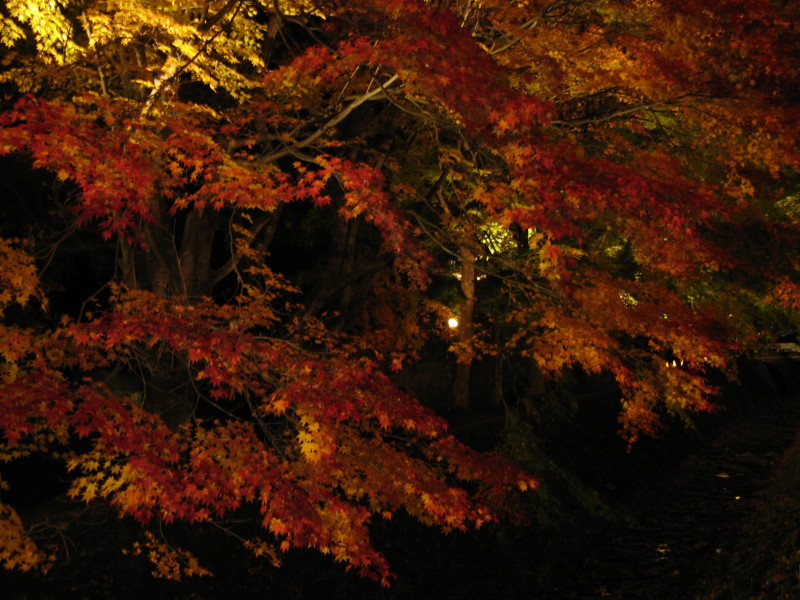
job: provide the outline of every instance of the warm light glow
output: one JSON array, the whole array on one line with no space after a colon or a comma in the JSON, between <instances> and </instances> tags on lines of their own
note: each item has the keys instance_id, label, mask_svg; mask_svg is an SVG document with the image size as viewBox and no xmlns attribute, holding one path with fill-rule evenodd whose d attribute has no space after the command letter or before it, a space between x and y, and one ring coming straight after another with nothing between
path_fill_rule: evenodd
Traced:
<instances>
[{"instance_id":1,"label":"warm light glow","mask_svg":"<svg viewBox=\"0 0 800 600\"><path fill-rule=\"evenodd\" d=\"M459 324L459 321L455 318L450 318L448 321L448 326L451 328L457 328Z\"/></svg>"}]
</instances>

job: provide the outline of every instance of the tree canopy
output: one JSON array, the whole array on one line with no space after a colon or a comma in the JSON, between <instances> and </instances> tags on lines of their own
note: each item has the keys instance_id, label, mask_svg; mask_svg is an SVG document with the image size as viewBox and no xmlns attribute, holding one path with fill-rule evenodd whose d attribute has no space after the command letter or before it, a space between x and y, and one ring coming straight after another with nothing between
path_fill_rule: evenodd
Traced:
<instances>
[{"instance_id":1,"label":"tree canopy","mask_svg":"<svg viewBox=\"0 0 800 600\"><path fill-rule=\"evenodd\" d=\"M343 2L232 0L8 0L0 15L0 41L3 45L0 154L53 185L48 198L7 198L0 234L0 459L7 462L42 451L64 459L73 477L69 495L88 501L99 497L143 523L219 521L245 505L258 507L266 540L246 539L245 546L277 562L280 550L311 546L387 583L390 568L368 539L369 520L404 510L425 523L447 529L481 526L510 510L512 494L536 487L536 479L493 455L476 453L447 433L447 422L396 385L394 375L417 358L427 340L445 339L459 362L453 393L456 406L469 404L470 365L478 357L517 357L545 376L556 377L567 369L612 373L622 393L621 430L630 440L659 430L660 415L713 408L712 373L735 375L735 358L798 322L798 9L793 2L760 0L589 0L474 1L362 0ZM6 567L32 568L49 560L28 538L14 507L0 503L0 556ZM87 239L96 287L88 290L56 272L70 239ZM123 373L141 381L136 390L111 389L110 376ZM178 575L161 552L161 574ZM447 317L460 319L456 334L447 330ZM184 573L203 571L187 559Z\"/></svg>"}]
</instances>

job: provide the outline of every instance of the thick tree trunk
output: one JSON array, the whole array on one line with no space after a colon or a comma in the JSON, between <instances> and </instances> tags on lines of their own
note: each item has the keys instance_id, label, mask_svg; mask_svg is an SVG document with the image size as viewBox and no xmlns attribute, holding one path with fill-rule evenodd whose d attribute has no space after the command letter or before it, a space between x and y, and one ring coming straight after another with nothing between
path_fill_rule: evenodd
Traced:
<instances>
[{"instance_id":1,"label":"thick tree trunk","mask_svg":"<svg viewBox=\"0 0 800 600\"><path fill-rule=\"evenodd\" d=\"M120 268L124 283L131 288L150 291L159 296L190 303L211 292L211 253L214 229L210 220L198 211L190 211L182 221L170 215L166 199L158 198L153 200L155 221L143 225L147 248L121 243ZM142 375L144 386L143 408L162 418L169 427L177 428L191 420L196 399L186 359L165 344L149 348L142 345L132 367Z\"/></svg>"},{"instance_id":2,"label":"thick tree trunk","mask_svg":"<svg viewBox=\"0 0 800 600\"><path fill-rule=\"evenodd\" d=\"M155 197L152 201L154 221L142 225L146 247L120 241L119 266L123 282L132 289L147 290L157 295L188 304L196 303L200 298L211 296L215 284L237 269L246 254L233 248L229 260L217 269L212 268L212 254L215 232L213 215L195 209L179 215L170 214L168 199ZM147 348L143 345L132 366L142 377L145 391L143 405L148 411L158 415L172 428L177 428L191 420L197 399L186 357L166 346ZM275 233L281 210L277 210L272 214L252 224L249 238L242 240L252 249L265 252Z\"/></svg>"},{"instance_id":3,"label":"thick tree trunk","mask_svg":"<svg viewBox=\"0 0 800 600\"><path fill-rule=\"evenodd\" d=\"M304 300L306 315L311 316L317 315L327 308L331 308L331 303L336 302L338 310L345 304L348 296L347 274L352 267L354 260L353 252L355 247L354 240L357 233L357 221L338 221L333 231L333 243L328 257L321 271L314 270L309 275L313 277L314 283Z\"/></svg>"},{"instance_id":4,"label":"thick tree trunk","mask_svg":"<svg viewBox=\"0 0 800 600\"><path fill-rule=\"evenodd\" d=\"M153 202L153 209L154 221L143 226L147 248L144 253L145 273L139 278L144 288L162 297L172 297L183 294L181 282L182 276L175 243L174 224L170 215L166 199L157 197Z\"/></svg>"},{"instance_id":5,"label":"thick tree trunk","mask_svg":"<svg viewBox=\"0 0 800 600\"><path fill-rule=\"evenodd\" d=\"M358 251L358 234L360 225L358 220L352 219L348 221L340 221L333 231L334 238L330 253L322 268L318 267L304 276L306 280L313 278L314 282L304 300L306 316L316 316L326 311L335 311L339 314L338 325L346 324L362 305L368 295L374 276L389 264L389 259L375 250L374 254L368 257Z\"/></svg>"},{"instance_id":6,"label":"thick tree trunk","mask_svg":"<svg viewBox=\"0 0 800 600\"><path fill-rule=\"evenodd\" d=\"M161 417L165 424L171 428L176 429L190 421L194 410L196 398L185 360L171 349L157 347L144 350L139 360L146 369L145 386L143 404L143 408Z\"/></svg>"},{"instance_id":7,"label":"thick tree trunk","mask_svg":"<svg viewBox=\"0 0 800 600\"><path fill-rule=\"evenodd\" d=\"M503 394L503 361L502 357L499 353L494 359L493 382L492 388L489 400L490 407L494 408L498 408L502 407L504 401Z\"/></svg>"},{"instance_id":8,"label":"thick tree trunk","mask_svg":"<svg viewBox=\"0 0 800 600\"><path fill-rule=\"evenodd\" d=\"M200 297L210 295L212 283L211 255L213 246L214 228L208 217L199 211L193 210L187 216L184 224L178 266L181 277L182 291L190 302Z\"/></svg>"}]
</instances>

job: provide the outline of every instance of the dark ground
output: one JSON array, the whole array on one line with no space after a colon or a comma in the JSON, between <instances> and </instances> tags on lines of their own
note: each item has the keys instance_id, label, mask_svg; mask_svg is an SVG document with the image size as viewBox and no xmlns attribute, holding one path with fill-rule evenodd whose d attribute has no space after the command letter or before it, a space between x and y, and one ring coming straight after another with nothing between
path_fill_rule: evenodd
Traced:
<instances>
[{"instance_id":1,"label":"dark ground","mask_svg":"<svg viewBox=\"0 0 800 600\"><path fill-rule=\"evenodd\" d=\"M180 540L216 575L175 582L152 579L148 560L119 552L139 538L135 523L118 520L100 506L86 506L53 499L42 502L31 492L25 523L37 524L34 534L59 553L59 561L46 576L0 572L0 599L162 599L270 598L285 599L481 599L500 596L507 599L727 600L800 598L800 362L786 361L752 364L743 370L743 385L726 393L726 412L702 419L696 432L677 429L660 440L642 442L630 455L619 451L619 443L604 444L595 437L607 426L602 401L577 409L578 435L547 451L559 466L551 466L554 481L531 505L538 521L526 527L502 526L469 534L441 535L406 519L375 525L375 541L388 557L399 579L387 590L312 552L292 552L284 556L280 570L242 550L236 541L213 528L199 531L174 527L164 531L168 538Z\"/></svg>"}]
</instances>

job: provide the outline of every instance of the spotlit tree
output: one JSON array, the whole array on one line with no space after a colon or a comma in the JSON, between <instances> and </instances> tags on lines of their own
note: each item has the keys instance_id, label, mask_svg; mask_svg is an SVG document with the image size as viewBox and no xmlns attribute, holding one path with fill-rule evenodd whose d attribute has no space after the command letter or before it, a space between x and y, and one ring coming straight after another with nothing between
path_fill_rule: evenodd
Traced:
<instances>
[{"instance_id":1,"label":"spotlit tree","mask_svg":"<svg viewBox=\"0 0 800 600\"><path fill-rule=\"evenodd\" d=\"M8 461L42 451L63 458L73 476L70 496L88 501L102 499L146 526L169 522L219 523L244 506L257 506L267 542L250 537L244 545L274 561L289 547L313 547L386 583L391 573L367 535L369 522L403 510L433 527L464 529L498 518L512 492L535 487L536 480L494 457L473 452L448 434L446 423L394 385L389 375L413 357L423 339L442 334L447 317L458 311L456 400L468 405L470 363L478 354L517 353L548 376L572 367L613 373L624 395L621 422L629 439L657 430L659 411L708 410L714 390L707 382L709 371L727 371L770 323L797 319L797 215L791 182L797 167L797 14L793 4L755 0L677 1L427 2L412 0L329 2L62 0L5 2L0 33L5 46L0 153L50 175L63 191L41 217L24 219L26 207L11 205L19 220L3 226L0 248L1 458ZM92 252L111 257L103 288L69 290L82 309L54 315L47 283L59 279L49 269L73 231L97 232ZM7 567L34 567L48 559L28 540L15 509L3 503L0 556ZM479 317L479 275L499 285L507 303L490 315L505 333L489 339ZM432 276L461 272L459 306L442 306L425 294ZM119 396L97 374L121 371L141 379L141 390ZM173 556L151 535L159 573L178 576ZM183 572L204 571L187 554ZM666 359L684 360L685 369L666 368ZM313 250L313 259L299 257L302 243Z\"/></svg>"}]
</instances>

